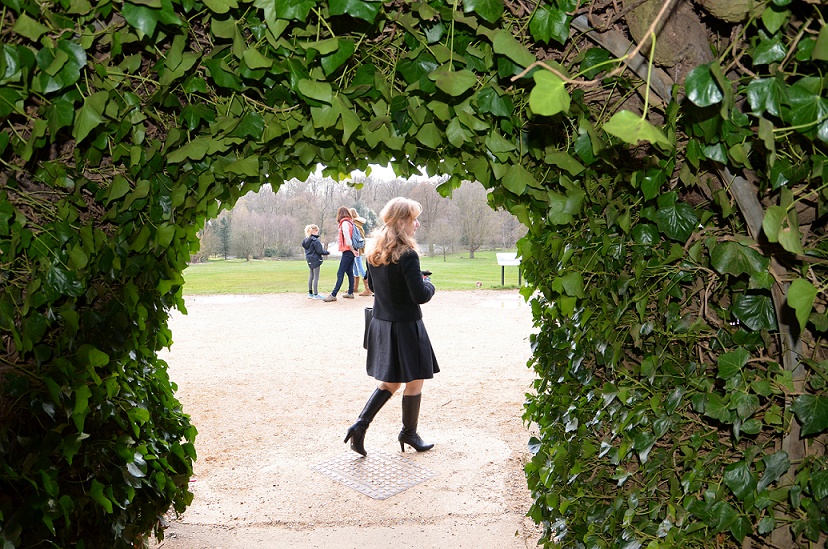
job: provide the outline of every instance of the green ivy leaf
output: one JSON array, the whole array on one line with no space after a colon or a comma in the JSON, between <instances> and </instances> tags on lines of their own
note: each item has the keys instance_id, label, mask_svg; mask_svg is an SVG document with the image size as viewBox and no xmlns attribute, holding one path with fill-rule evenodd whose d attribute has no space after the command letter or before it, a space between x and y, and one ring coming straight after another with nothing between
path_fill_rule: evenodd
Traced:
<instances>
[{"instance_id":1,"label":"green ivy leaf","mask_svg":"<svg viewBox=\"0 0 828 549\"><path fill-rule=\"evenodd\" d=\"M707 107L721 102L724 96L715 79L710 68L710 64L704 64L694 67L688 74L685 80L685 85L688 99L696 105L700 107Z\"/></svg>"},{"instance_id":2,"label":"green ivy leaf","mask_svg":"<svg viewBox=\"0 0 828 549\"><path fill-rule=\"evenodd\" d=\"M171 163L180 163L187 159L196 160L200 160L210 151L214 144L215 140L205 137L200 137L195 139L178 149L167 154L167 160Z\"/></svg>"},{"instance_id":3,"label":"green ivy leaf","mask_svg":"<svg viewBox=\"0 0 828 549\"><path fill-rule=\"evenodd\" d=\"M820 80L809 76L800 80L788 88L788 97L790 104L790 124L796 126L803 126L807 129L799 131L807 131L816 127L815 122L819 120L824 120L828 115L828 99L821 96L822 91L819 84Z\"/></svg>"},{"instance_id":4,"label":"green ivy leaf","mask_svg":"<svg viewBox=\"0 0 828 549\"><path fill-rule=\"evenodd\" d=\"M112 514L113 510L112 503L103 492L104 485L99 482L95 479L93 479L89 492L89 496L97 503L106 510L107 513Z\"/></svg>"},{"instance_id":5,"label":"green ivy leaf","mask_svg":"<svg viewBox=\"0 0 828 549\"><path fill-rule=\"evenodd\" d=\"M781 206L775 205L776 206L771 206L765 211L762 225L764 233L769 242L778 242L778 234L782 227L783 220L786 220L787 212L785 208Z\"/></svg>"},{"instance_id":6,"label":"green ivy leaf","mask_svg":"<svg viewBox=\"0 0 828 549\"><path fill-rule=\"evenodd\" d=\"M781 61L786 56L786 48L778 38L769 39L765 36L756 47L753 52L753 61L754 65L767 65Z\"/></svg>"},{"instance_id":7,"label":"green ivy leaf","mask_svg":"<svg viewBox=\"0 0 828 549\"><path fill-rule=\"evenodd\" d=\"M769 296L762 294L743 294L738 296L731 308L732 314L746 326L752 330L767 330L772 331L777 329L776 316L772 301Z\"/></svg>"},{"instance_id":8,"label":"green ivy leaf","mask_svg":"<svg viewBox=\"0 0 828 549\"><path fill-rule=\"evenodd\" d=\"M504 55L522 67L528 67L536 61L535 57L523 44L519 42L511 32L504 29L500 29L495 32L492 44L495 53Z\"/></svg>"},{"instance_id":9,"label":"green ivy leaf","mask_svg":"<svg viewBox=\"0 0 828 549\"><path fill-rule=\"evenodd\" d=\"M810 316L815 298L818 292L816 287L807 280L803 278L797 278L793 280L787 292L787 304L795 310L797 319L801 330L804 330L806 324Z\"/></svg>"},{"instance_id":10,"label":"green ivy leaf","mask_svg":"<svg viewBox=\"0 0 828 549\"><path fill-rule=\"evenodd\" d=\"M228 173L233 173L241 176L256 177L259 175L259 159L258 155L253 155L238 159L224 167L224 171Z\"/></svg>"},{"instance_id":11,"label":"green ivy leaf","mask_svg":"<svg viewBox=\"0 0 828 549\"><path fill-rule=\"evenodd\" d=\"M717 393L711 393L706 396L706 400L704 406L704 415L716 419L725 423L731 423L731 413L728 409L721 395Z\"/></svg>"},{"instance_id":12,"label":"green ivy leaf","mask_svg":"<svg viewBox=\"0 0 828 549\"><path fill-rule=\"evenodd\" d=\"M429 74L429 78L434 81L437 88L450 95L456 97L462 95L477 84L477 79L474 73L466 69L459 71L453 71L437 70Z\"/></svg>"},{"instance_id":13,"label":"green ivy leaf","mask_svg":"<svg viewBox=\"0 0 828 549\"><path fill-rule=\"evenodd\" d=\"M465 143L472 138L472 133L461 124L457 118L453 118L446 128L446 137L453 146L460 148Z\"/></svg>"},{"instance_id":14,"label":"green ivy leaf","mask_svg":"<svg viewBox=\"0 0 828 549\"><path fill-rule=\"evenodd\" d=\"M222 67L222 60L214 58L215 59L205 59L204 63L208 68L211 76L213 80L218 86L238 91L242 90L241 80L235 73Z\"/></svg>"},{"instance_id":15,"label":"green ivy leaf","mask_svg":"<svg viewBox=\"0 0 828 549\"><path fill-rule=\"evenodd\" d=\"M728 165L727 149L723 143L715 143L706 146L702 149L705 157L718 163Z\"/></svg>"},{"instance_id":16,"label":"green ivy leaf","mask_svg":"<svg viewBox=\"0 0 828 549\"><path fill-rule=\"evenodd\" d=\"M748 464L744 461L740 461L727 466L724 470L723 479L725 484L734 494L740 501L753 492L757 485L756 476L752 473Z\"/></svg>"},{"instance_id":17,"label":"green ivy leaf","mask_svg":"<svg viewBox=\"0 0 828 549\"><path fill-rule=\"evenodd\" d=\"M82 295L84 291L84 285L77 279L77 273L63 268L52 263L47 272L43 290L49 300L52 301L62 295L76 297Z\"/></svg>"},{"instance_id":18,"label":"green ivy leaf","mask_svg":"<svg viewBox=\"0 0 828 549\"><path fill-rule=\"evenodd\" d=\"M776 34L787 21L791 14L790 10L781 8L790 4L792 0L772 0L772 3L765 8L762 12L761 19L767 31L771 34Z\"/></svg>"},{"instance_id":19,"label":"green ivy leaf","mask_svg":"<svg viewBox=\"0 0 828 549\"><path fill-rule=\"evenodd\" d=\"M819 32L818 36L811 55L811 60L815 60L828 61L828 25L822 25Z\"/></svg>"},{"instance_id":20,"label":"green ivy leaf","mask_svg":"<svg viewBox=\"0 0 828 549\"><path fill-rule=\"evenodd\" d=\"M558 75L546 70L535 71L533 77L535 84L530 93L530 107L533 112L542 116L551 116L561 112L568 113L571 99L565 88L564 82Z\"/></svg>"},{"instance_id":21,"label":"green ivy leaf","mask_svg":"<svg viewBox=\"0 0 828 549\"><path fill-rule=\"evenodd\" d=\"M43 71L33 83L33 88L43 93L50 93L74 85L80 78L80 71L86 65L87 59L86 52L77 44L64 40L59 40L55 49L43 48L37 54L37 64Z\"/></svg>"},{"instance_id":22,"label":"green ivy leaf","mask_svg":"<svg viewBox=\"0 0 828 549\"><path fill-rule=\"evenodd\" d=\"M325 75L328 76L334 72L348 60L355 53L355 41L348 39L337 39L337 50L329 55L323 56L320 61Z\"/></svg>"},{"instance_id":23,"label":"green ivy leaf","mask_svg":"<svg viewBox=\"0 0 828 549\"><path fill-rule=\"evenodd\" d=\"M154 34L156 26L161 16L161 10L151 8L125 1L121 13L129 25L138 30L144 35L151 36Z\"/></svg>"},{"instance_id":24,"label":"green ivy leaf","mask_svg":"<svg viewBox=\"0 0 828 549\"><path fill-rule=\"evenodd\" d=\"M673 240L680 242L686 242L699 223L699 219L690 205L684 202L676 202L676 192L664 193L659 197L658 202L659 207L655 214L653 219L656 223L661 233Z\"/></svg>"},{"instance_id":25,"label":"green ivy leaf","mask_svg":"<svg viewBox=\"0 0 828 549\"><path fill-rule=\"evenodd\" d=\"M496 89L490 86L480 90L477 95L477 99L480 113L490 113L499 117L508 117L512 115L514 108L512 101L507 94L502 96Z\"/></svg>"},{"instance_id":26,"label":"green ivy leaf","mask_svg":"<svg viewBox=\"0 0 828 549\"><path fill-rule=\"evenodd\" d=\"M341 109L341 118L343 126L343 145L347 143L351 135L361 126L362 122L360 118L350 109L346 108Z\"/></svg>"},{"instance_id":27,"label":"green ivy leaf","mask_svg":"<svg viewBox=\"0 0 828 549\"><path fill-rule=\"evenodd\" d=\"M236 0L203 0L205 6L213 12L218 14L222 14L227 13L231 9L238 8L238 4Z\"/></svg>"},{"instance_id":28,"label":"green ivy leaf","mask_svg":"<svg viewBox=\"0 0 828 549\"><path fill-rule=\"evenodd\" d=\"M766 516L760 520L757 529L758 533L763 535L771 533L772 531L776 529L776 523L774 518L770 516Z\"/></svg>"},{"instance_id":29,"label":"green ivy leaf","mask_svg":"<svg viewBox=\"0 0 828 549\"><path fill-rule=\"evenodd\" d=\"M787 472L790 466L790 462L786 451L779 451L762 458L765 465L765 470L762 477L757 486L757 492L762 492L769 486Z\"/></svg>"},{"instance_id":30,"label":"green ivy leaf","mask_svg":"<svg viewBox=\"0 0 828 549\"><path fill-rule=\"evenodd\" d=\"M632 233L633 240L638 244L651 247L658 243L660 239L657 227L648 223L639 223L633 228Z\"/></svg>"},{"instance_id":31,"label":"green ivy leaf","mask_svg":"<svg viewBox=\"0 0 828 549\"><path fill-rule=\"evenodd\" d=\"M570 18L564 10L558 9L546 4L541 4L535 11L530 22L529 29L532 36L536 41L547 43L554 38L559 44L563 45L569 37L569 24Z\"/></svg>"},{"instance_id":32,"label":"green ivy leaf","mask_svg":"<svg viewBox=\"0 0 828 549\"><path fill-rule=\"evenodd\" d=\"M724 380L728 380L741 373L742 369L747 363L750 357L749 351L741 347L736 350L719 355L717 360L718 370L718 377Z\"/></svg>"},{"instance_id":33,"label":"green ivy leaf","mask_svg":"<svg viewBox=\"0 0 828 549\"><path fill-rule=\"evenodd\" d=\"M576 298L584 298L584 283L581 273L575 272L569 272L564 275L554 278L551 285L552 289L560 294Z\"/></svg>"},{"instance_id":34,"label":"green ivy leaf","mask_svg":"<svg viewBox=\"0 0 828 549\"><path fill-rule=\"evenodd\" d=\"M369 23L373 23L382 6L382 1L360 0L330 0L329 5L330 15L334 16L347 14L355 18L364 20Z\"/></svg>"},{"instance_id":35,"label":"green ivy leaf","mask_svg":"<svg viewBox=\"0 0 828 549\"><path fill-rule=\"evenodd\" d=\"M564 195L553 191L549 191L549 208L546 216L553 225L567 225L573 221L576 215L580 214L585 195L587 194L582 191L572 189L568 194Z\"/></svg>"},{"instance_id":36,"label":"green ivy leaf","mask_svg":"<svg viewBox=\"0 0 828 549\"><path fill-rule=\"evenodd\" d=\"M298 81L298 90L304 95L309 98L329 104L331 103L333 95L330 83L306 79L303 79Z\"/></svg>"},{"instance_id":37,"label":"green ivy leaf","mask_svg":"<svg viewBox=\"0 0 828 549\"><path fill-rule=\"evenodd\" d=\"M243 57L245 63L249 69L254 70L258 69L269 68L273 65L273 61L260 53L256 48L251 47L244 50Z\"/></svg>"},{"instance_id":38,"label":"green ivy leaf","mask_svg":"<svg viewBox=\"0 0 828 549\"><path fill-rule=\"evenodd\" d=\"M744 421L751 417L756 411L760 405L759 399L756 395L747 393L742 391L737 391L732 393L730 405L731 409L735 407L738 417Z\"/></svg>"},{"instance_id":39,"label":"green ivy leaf","mask_svg":"<svg viewBox=\"0 0 828 549\"><path fill-rule=\"evenodd\" d=\"M463 9L464 13L474 12L488 22L493 23L497 22L500 18L504 11L504 7L503 0L463 0Z\"/></svg>"},{"instance_id":40,"label":"green ivy leaf","mask_svg":"<svg viewBox=\"0 0 828 549\"><path fill-rule=\"evenodd\" d=\"M769 259L750 247L742 245L736 242L723 242L715 245L711 251L711 263L715 270L722 274L730 274L736 276L743 274L747 274L753 276L767 271L770 263Z\"/></svg>"},{"instance_id":41,"label":"green ivy leaf","mask_svg":"<svg viewBox=\"0 0 828 549\"><path fill-rule=\"evenodd\" d=\"M522 195L525 191L526 187L537 187L538 183L534 176L519 164L514 164L509 166L501 181L504 187L511 192L517 195Z\"/></svg>"},{"instance_id":42,"label":"green ivy leaf","mask_svg":"<svg viewBox=\"0 0 828 549\"><path fill-rule=\"evenodd\" d=\"M781 105L788 101L787 94L787 88L782 80L778 78L769 78L765 79L754 79L749 83L746 91L751 110L755 115L761 116L765 111L775 116L779 116L781 112Z\"/></svg>"},{"instance_id":43,"label":"green ivy leaf","mask_svg":"<svg viewBox=\"0 0 828 549\"><path fill-rule=\"evenodd\" d=\"M823 500L828 496L828 470L822 470L813 472L809 481L812 487L812 491L816 499Z\"/></svg>"},{"instance_id":44,"label":"green ivy leaf","mask_svg":"<svg viewBox=\"0 0 828 549\"><path fill-rule=\"evenodd\" d=\"M761 432L763 425L762 421L756 418L750 418L742 424L741 432L748 435L755 435Z\"/></svg>"},{"instance_id":45,"label":"green ivy leaf","mask_svg":"<svg viewBox=\"0 0 828 549\"><path fill-rule=\"evenodd\" d=\"M664 171L659 169L648 169L641 181L641 188L646 200L650 200L658 195L658 192L666 181L666 175Z\"/></svg>"},{"instance_id":46,"label":"green ivy leaf","mask_svg":"<svg viewBox=\"0 0 828 549\"><path fill-rule=\"evenodd\" d=\"M566 171L572 175L577 175L583 172L586 168L579 161L563 151L554 151L554 150L546 153L543 161L547 164L556 166Z\"/></svg>"},{"instance_id":47,"label":"green ivy leaf","mask_svg":"<svg viewBox=\"0 0 828 549\"><path fill-rule=\"evenodd\" d=\"M27 13L23 12L20 15L12 28L13 31L27 38L33 42L37 42L40 37L49 30L46 26L31 18Z\"/></svg>"},{"instance_id":48,"label":"green ivy leaf","mask_svg":"<svg viewBox=\"0 0 828 549\"><path fill-rule=\"evenodd\" d=\"M636 145L641 141L655 144L659 144L668 149L672 149L672 145L662 131L651 124L646 120L635 114L629 111L624 110L616 113L612 117L603 127L606 132L632 145Z\"/></svg>"},{"instance_id":49,"label":"green ivy leaf","mask_svg":"<svg viewBox=\"0 0 828 549\"><path fill-rule=\"evenodd\" d=\"M416 135L416 139L425 146L434 149L438 149L441 147L443 140L443 135L435 123L427 123L420 128Z\"/></svg>"},{"instance_id":50,"label":"green ivy leaf","mask_svg":"<svg viewBox=\"0 0 828 549\"><path fill-rule=\"evenodd\" d=\"M778 233L778 240L784 249L794 254L804 255L804 252L801 241L802 237L798 227L788 225L790 226L783 227Z\"/></svg>"},{"instance_id":51,"label":"green ivy leaf","mask_svg":"<svg viewBox=\"0 0 828 549\"><path fill-rule=\"evenodd\" d=\"M610 53L606 50L602 48L590 48L584 55L580 65L580 69L585 77L591 79L601 72L604 72L612 67L610 60L613 59Z\"/></svg>"},{"instance_id":52,"label":"green ivy leaf","mask_svg":"<svg viewBox=\"0 0 828 549\"><path fill-rule=\"evenodd\" d=\"M279 0L277 3L272 0L255 0L254 5L259 8L264 9L272 9L273 13L274 19L291 20L306 21L310 11L317 4L316 0ZM274 33L277 37L279 33Z\"/></svg>"},{"instance_id":53,"label":"green ivy leaf","mask_svg":"<svg viewBox=\"0 0 828 549\"><path fill-rule=\"evenodd\" d=\"M90 388L86 385L82 385L74 390L74 403L72 415L73 420L78 431L82 433L85 419L89 412L88 400L92 395Z\"/></svg>"}]
</instances>

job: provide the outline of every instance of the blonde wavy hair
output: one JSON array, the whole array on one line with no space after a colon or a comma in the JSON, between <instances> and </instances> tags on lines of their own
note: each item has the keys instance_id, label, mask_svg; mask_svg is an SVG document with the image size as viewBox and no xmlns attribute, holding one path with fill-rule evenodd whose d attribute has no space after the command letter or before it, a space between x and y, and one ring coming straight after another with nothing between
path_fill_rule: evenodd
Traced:
<instances>
[{"instance_id":1,"label":"blonde wavy hair","mask_svg":"<svg viewBox=\"0 0 828 549\"><path fill-rule=\"evenodd\" d=\"M398 197L390 200L381 210L380 215L383 225L371 232L371 245L366 257L369 264L376 266L385 265L398 262L402 254L410 250L418 250L416 239L407 234L408 224L414 221L422 211L422 206L417 202L408 198Z\"/></svg>"},{"instance_id":2,"label":"blonde wavy hair","mask_svg":"<svg viewBox=\"0 0 828 549\"><path fill-rule=\"evenodd\" d=\"M318 233L319 229L318 225L313 224L309 224L311 225L306 225L305 230L305 236L307 237L311 235L312 234Z\"/></svg>"}]
</instances>

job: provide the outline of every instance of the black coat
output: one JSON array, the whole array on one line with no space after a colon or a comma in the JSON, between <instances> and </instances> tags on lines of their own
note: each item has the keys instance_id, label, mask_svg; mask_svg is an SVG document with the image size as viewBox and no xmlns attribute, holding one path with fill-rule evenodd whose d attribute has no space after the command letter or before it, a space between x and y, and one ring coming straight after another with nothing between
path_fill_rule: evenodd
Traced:
<instances>
[{"instance_id":1,"label":"black coat","mask_svg":"<svg viewBox=\"0 0 828 549\"><path fill-rule=\"evenodd\" d=\"M440 369L422 318L420 304L430 301L436 290L429 280L425 280L421 271L418 254L413 250L403 254L397 263L376 267L369 264L367 282L374 292L373 317L369 326L366 341L367 352L366 361L367 374L378 380L393 383L407 383L414 380L431 379Z\"/></svg>"},{"instance_id":2,"label":"black coat","mask_svg":"<svg viewBox=\"0 0 828 549\"><path fill-rule=\"evenodd\" d=\"M316 268L321 266L324 254L329 256L330 252L324 249L317 235L310 235L303 240L302 245L305 251L305 255L309 268Z\"/></svg>"},{"instance_id":3,"label":"black coat","mask_svg":"<svg viewBox=\"0 0 828 549\"><path fill-rule=\"evenodd\" d=\"M397 263L379 266L368 265L367 283L374 293L373 314L374 318L391 321L410 321L422 319L420 304L427 303L435 293L435 288L430 281L424 280L420 267L419 256L415 251L411 250L403 254Z\"/></svg>"}]
</instances>

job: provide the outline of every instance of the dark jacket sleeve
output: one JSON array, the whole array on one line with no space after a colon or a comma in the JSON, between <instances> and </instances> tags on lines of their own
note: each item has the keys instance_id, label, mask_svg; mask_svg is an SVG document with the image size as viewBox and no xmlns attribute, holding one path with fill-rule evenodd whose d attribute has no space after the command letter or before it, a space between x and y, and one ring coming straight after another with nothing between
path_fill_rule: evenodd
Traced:
<instances>
[{"instance_id":1,"label":"dark jacket sleeve","mask_svg":"<svg viewBox=\"0 0 828 549\"><path fill-rule=\"evenodd\" d=\"M435 288L431 282L424 280L420 267L419 257L417 253L412 251L403 255L399 262L402 274L405 280L411 298L415 303L420 304L428 303L435 293Z\"/></svg>"},{"instance_id":2,"label":"dark jacket sleeve","mask_svg":"<svg viewBox=\"0 0 828 549\"><path fill-rule=\"evenodd\" d=\"M322 244L317 238L314 242L314 246L317 254L321 256L324 255L329 255L330 253L329 251L325 250L324 249Z\"/></svg>"}]
</instances>

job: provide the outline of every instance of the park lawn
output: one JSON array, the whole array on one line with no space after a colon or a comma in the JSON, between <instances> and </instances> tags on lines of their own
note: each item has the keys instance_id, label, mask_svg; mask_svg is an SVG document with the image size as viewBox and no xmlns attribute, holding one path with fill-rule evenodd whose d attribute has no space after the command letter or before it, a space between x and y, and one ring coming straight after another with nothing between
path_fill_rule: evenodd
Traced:
<instances>
[{"instance_id":1,"label":"park lawn","mask_svg":"<svg viewBox=\"0 0 828 549\"><path fill-rule=\"evenodd\" d=\"M207 262L190 264L183 273L185 283L183 289L184 295L253 294L307 292L308 268L305 260L221 260L215 259ZM476 252L474 259L469 259L467 254L453 254L445 256L421 257L421 269L432 271L432 281L439 290L475 290L477 282L482 282L481 288L489 290L495 289L516 288L518 284L518 267L505 267L505 286L501 286L501 267L497 264L496 251ZM330 258L322 264L319 291L323 295L329 293L335 284L339 258ZM342 291L347 291L347 279L344 284Z\"/></svg>"}]
</instances>

